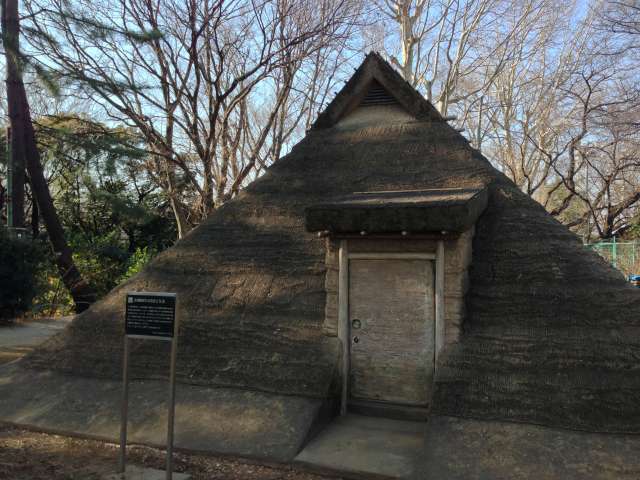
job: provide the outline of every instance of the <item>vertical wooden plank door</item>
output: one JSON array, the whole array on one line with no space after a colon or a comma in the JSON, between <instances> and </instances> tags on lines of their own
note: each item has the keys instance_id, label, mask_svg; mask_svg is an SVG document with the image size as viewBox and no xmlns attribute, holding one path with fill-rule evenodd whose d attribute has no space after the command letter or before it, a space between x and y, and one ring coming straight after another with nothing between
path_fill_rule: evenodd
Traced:
<instances>
[{"instance_id":1,"label":"vertical wooden plank door","mask_svg":"<svg viewBox=\"0 0 640 480\"><path fill-rule=\"evenodd\" d=\"M350 395L352 399L418 406L427 405L430 399L434 368L435 335L434 326L434 285L433 262L425 259L350 259L349 264L349 319L351 328Z\"/></svg>"}]
</instances>

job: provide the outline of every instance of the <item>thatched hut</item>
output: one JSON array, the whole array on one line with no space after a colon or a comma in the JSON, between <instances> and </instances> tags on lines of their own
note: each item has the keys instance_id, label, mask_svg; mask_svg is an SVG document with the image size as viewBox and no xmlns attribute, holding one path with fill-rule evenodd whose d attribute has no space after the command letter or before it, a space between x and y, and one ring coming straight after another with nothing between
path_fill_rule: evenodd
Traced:
<instances>
[{"instance_id":1,"label":"thatched hut","mask_svg":"<svg viewBox=\"0 0 640 480\"><path fill-rule=\"evenodd\" d=\"M422 417L433 414L514 421L607 432L640 432L640 290L631 288L620 275L494 167L417 92L377 54L370 54L300 143L259 178L141 272L80 316L65 332L44 344L28 358L28 366L86 376L118 378L122 350L124 295L126 291L170 291L179 294L181 323L178 374L179 382L322 399L337 409L358 409L381 415ZM141 343L134 348L134 377L162 375L167 355L158 355L158 345Z\"/></svg>"}]
</instances>

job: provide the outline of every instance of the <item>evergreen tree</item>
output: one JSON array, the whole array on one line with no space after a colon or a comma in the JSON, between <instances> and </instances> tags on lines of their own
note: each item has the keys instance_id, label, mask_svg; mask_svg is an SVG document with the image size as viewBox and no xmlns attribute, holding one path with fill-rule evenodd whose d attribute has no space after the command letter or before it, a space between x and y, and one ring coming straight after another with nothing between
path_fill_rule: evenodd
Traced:
<instances>
[{"instance_id":1,"label":"evergreen tree","mask_svg":"<svg viewBox=\"0 0 640 480\"><path fill-rule=\"evenodd\" d=\"M20 169L19 175L24 175L23 160L29 173L32 189L47 230L60 276L73 298L77 313L83 311L95 300L95 292L82 277L74 262L71 250L66 240L63 228L55 208L43 171L38 150L23 78L23 67L26 62L20 52L19 43L20 28L18 10L18 0L0 0L2 15L2 37L7 67L7 100L11 132L11 157L8 162Z\"/></svg>"}]
</instances>

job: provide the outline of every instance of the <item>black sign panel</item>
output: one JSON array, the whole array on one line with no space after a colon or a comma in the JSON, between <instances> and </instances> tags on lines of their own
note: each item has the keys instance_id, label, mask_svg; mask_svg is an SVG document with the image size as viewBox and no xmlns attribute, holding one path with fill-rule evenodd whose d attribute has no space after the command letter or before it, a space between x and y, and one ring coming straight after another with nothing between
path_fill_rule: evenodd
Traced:
<instances>
[{"instance_id":1,"label":"black sign panel","mask_svg":"<svg viewBox=\"0 0 640 480\"><path fill-rule=\"evenodd\" d=\"M153 337L160 339L170 339L174 337L176 293L152 293L142 292L140 293L128 293L126 301L125 329L126 335Z\"/></svg>"}]
</instances>

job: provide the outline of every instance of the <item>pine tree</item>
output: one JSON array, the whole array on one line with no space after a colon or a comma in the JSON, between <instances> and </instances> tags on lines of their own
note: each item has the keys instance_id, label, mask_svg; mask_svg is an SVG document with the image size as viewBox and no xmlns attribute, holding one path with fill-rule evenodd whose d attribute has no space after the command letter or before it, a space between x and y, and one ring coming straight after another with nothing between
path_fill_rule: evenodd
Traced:
<instances>
[{"instance_id":1,"label":"pine tree","mask_svg":"<svg viewBox=\"0 0 640 480\"><path fill-rule=\"evenodd\" d=\"M11 157L8 161L15 165L23 159L30 177L32 190L49 236L58 270L73 299L77 313L85 310L95 299L94 290L82 277L74 262L71 250L66 240L63 228L57 213L44 175L36 140L22 75L24 60L20 53L19 44L20 28L18 10L18 0L0 0L2 11L2 36L7 66L7 102L9 109L11 132ZM20 172L24 179L24 167ZM24 190L24 180L21 186Z\"/></svg>"}]
</instances>

